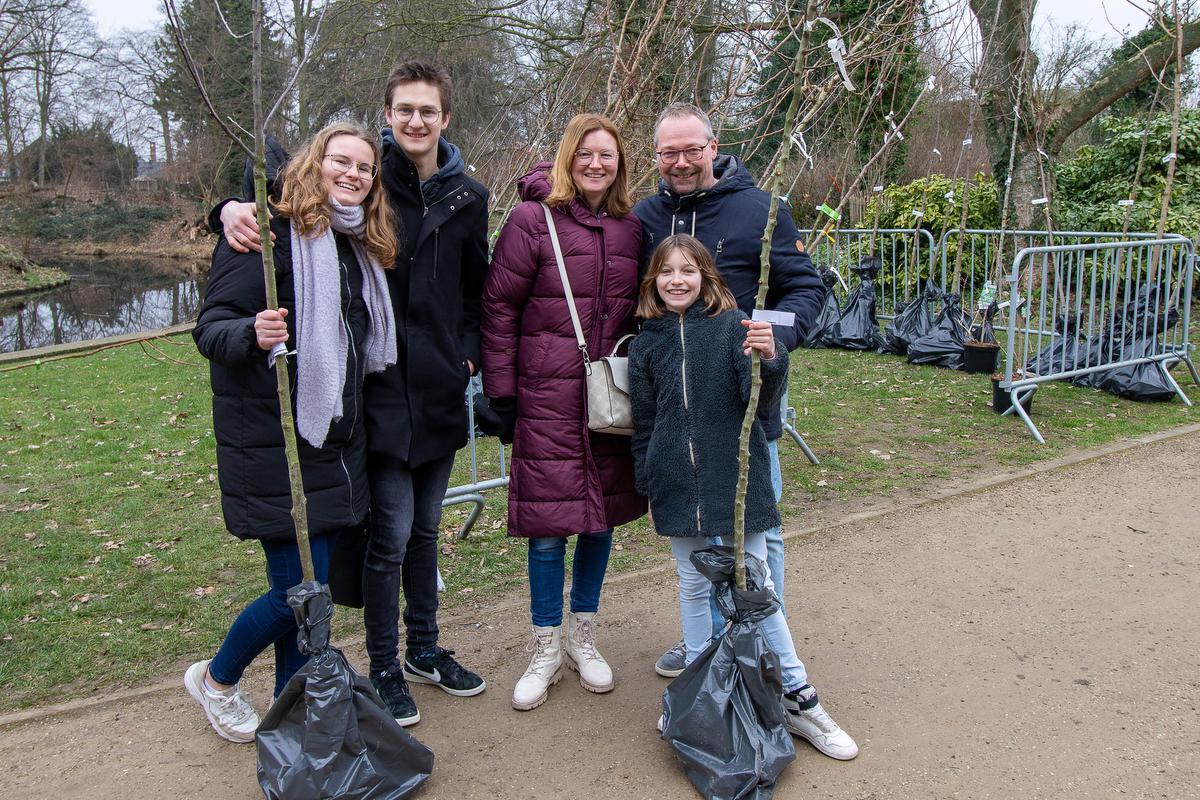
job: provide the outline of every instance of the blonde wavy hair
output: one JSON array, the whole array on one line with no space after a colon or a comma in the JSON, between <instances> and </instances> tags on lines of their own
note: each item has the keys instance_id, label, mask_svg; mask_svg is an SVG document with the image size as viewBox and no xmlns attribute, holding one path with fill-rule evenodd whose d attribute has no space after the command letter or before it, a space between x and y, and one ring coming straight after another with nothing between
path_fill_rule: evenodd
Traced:
<instances>
[{"instance_id":1,"label":"blonde wavy hair","mask_svg":"<svg viewBox=\"0 0 1200 800\"><path fill-rule=\"evenodd\" d=\"M276 212L289 218L300 235L320 236L329 229L331 213L328 192L325 186L322 165L330 141L337 136L348 135L364 140L372 150L375 167L380 168L380 149L375 136L356 123L340 122L326 126L311 137L300 153L289 162L284 172L280 197L275 204ZM396 229L397 221L382 183L382 176L377 173L363 202L365 221L364 246L371 257L383 268L389 269L393 266L399 251Z\"/></svg>"},{"instance_id":2,"label":"blonde wavy hair","mask_svg":"<svg viewBox=\"0 0 1200 800\"><path fill-rule=\"evenodd\" d=\"M703 302L708 315L713 316L737 307L735 298L717 269L713 258L708 249L697 239L685 233L666 237L654 252L638 292L636 316L648 320L662 317L668 310L657 289L656 279L664 269L668 257L675 251L681 251L690 263L698 268L701 280L699 300Z\"/></svg>"},{"instance_id":3,"label":"blonde wavy hair","mask_svg":"<svg viewBox=\"0 0 1200 800\"><path fill-rule=\"evenodd\" d=\"M602 115L591 113L581 113L573 117L567 125L555 157L550 177L551 191L545 202L550 206L566 205L580 193L571 174L576 152L587 134L602 129L614 137L617 145L618 161L615 179L605 195L604 206L610 216L623 217L631 211L633 206L628 187L625 152L621 135L612 122Z\"/></svg>"}]
</instances>

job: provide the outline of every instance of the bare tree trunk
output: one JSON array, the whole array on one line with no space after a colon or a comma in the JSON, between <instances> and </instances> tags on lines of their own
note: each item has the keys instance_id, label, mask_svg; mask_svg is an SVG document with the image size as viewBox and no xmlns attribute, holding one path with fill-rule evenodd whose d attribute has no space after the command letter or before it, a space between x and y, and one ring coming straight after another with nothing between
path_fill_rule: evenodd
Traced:
<instances>
[{"instance_id":1,"label":"bare tree trunk","mask_svg":"<svg viewBox=\"0 0 1200 800\"><path fill-rule=\"evenodd\" d=\"M159 117L164 147L164 154L166 163L170 164L174 163L174 153L169 114L165 106L160 106L156 108Z\"/></svg>"}]
</instances>

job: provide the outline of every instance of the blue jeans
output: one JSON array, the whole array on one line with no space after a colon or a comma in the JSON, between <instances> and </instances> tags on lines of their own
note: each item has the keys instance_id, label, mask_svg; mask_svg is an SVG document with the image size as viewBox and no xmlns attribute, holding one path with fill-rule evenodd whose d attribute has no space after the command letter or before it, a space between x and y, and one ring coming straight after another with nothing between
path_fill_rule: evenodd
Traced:
<instances>
[{"instance_id":1,"label":"blue jeans","mask_svg":"<svg viewBox=\"0 0 1200 800\"><path fill-rule=\"evenodd\" d=\"M402 587L405 603L403 615L408 650L416 652L436 646L439 632L436 619L438 605L437 584L438 536L444 498L454 461L453 454L411 469L406 462L381 454L372 454L367 463L372 497L369 536L364 565L364 625L371 672L377 674L390 668L398 658L399 599Z\"/></svg>"},{"instance_id":2,"label":"blue jeans","mask_svg":"<svg viewBox=\"0 0 1200 800\"><path fill-rule=\"evenodd\" d=\"M781 526L770 529L765 532L766 550L766 561L771 579L781 604L781 609L785 614L784 601L784 562L782 531ZM778 440L769 440L768 449L772 486L777 506L781 500L782 494L782 476L778 453ZM713 635L719 633L726 624L717 607L714 600L710 600L710 609ZM720 544L720 540L715 538L710 541L714 544Z\"/></svg>"},{"instance_id":3,"label":"blue jeans","mask_svg":"<svg viewBox=\"0 0 1200 800\"><path fill-rule=\"evenodd\" d=\"M709 546L709 541L701 537L672 537L671 541L679 583L679 601L684 640L686 648L686 663L692 663L710 640L711 629L705 607L712 594L712 584L698 572L690 560L691 552ZM782 681L785 692L795 691L807 683L806 668L797 656L793 640L781 608L758 624L768 645L779 657L782 675ZM767 553L765 534L746 534L745 541L746 553L764 560ZM723 544L732 545L732 536L723 538ZM769 573L767 588L773 588Z\"/></svg>"},{"instance_id":4,"label":"blue jeans","mask_svg":"<svg viewBox=\"0 0 1200 800\"><path fill-rule=\"evenodd\" d=\"M298 628L293 609L287 604L287 590L303 581L298 548L294 541L271 542L262 541L270 590L253 601L238 615L209 666L211 679L223 684L236 684L255 657L273 643L275 654L275 683L274 694L277 698L289 680L308 661L308 656L300 652L297 645ZM316 581L327 582L330 551L336 538L335 534L311 535L310 542Z\"/></svg>"},{"instance_id":5,"label":"blue jeans","mask_svg":"<svg viewBox=\"0 0 1200 800\"><path fill-rule=\"evenodd\" d=\"M534 626L561 626L563 618L563 593L565 581L565 563L566 537L529 538L528 561L532 621ZM611 549L612 529L600 532L580 534L577 539L572 568L572 583L570 597L570 610L574 613L596 612Z\"/></svg>"}]
</instances>

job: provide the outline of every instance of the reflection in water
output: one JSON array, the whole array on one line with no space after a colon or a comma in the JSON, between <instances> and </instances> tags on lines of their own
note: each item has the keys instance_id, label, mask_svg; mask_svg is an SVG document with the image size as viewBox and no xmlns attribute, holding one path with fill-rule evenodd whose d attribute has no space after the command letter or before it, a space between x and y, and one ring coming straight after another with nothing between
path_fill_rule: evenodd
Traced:
<instances>
[{"instance_id":1,"label":"reflection in water","mask_svg":"<svg viewBox=\"0 0 1200 800\"><path fill-rule=\"evenodd\" d=\"M73 276L70 284L25 300L15 299L0 308L0 353L160 328L194 320L203 294L204 277L180 279L177 265L142 261L105 260L88 262L48 263L65 270Z\"/></svg>"}]
</instances>

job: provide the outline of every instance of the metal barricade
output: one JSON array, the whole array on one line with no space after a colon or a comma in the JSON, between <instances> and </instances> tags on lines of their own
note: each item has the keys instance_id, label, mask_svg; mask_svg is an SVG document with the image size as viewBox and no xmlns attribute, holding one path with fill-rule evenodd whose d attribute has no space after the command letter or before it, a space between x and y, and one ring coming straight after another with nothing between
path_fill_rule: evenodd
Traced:
<instances>
[{"instance_id":1,"label":"metal barricade","mask_svg":"<svg viewBox=\"0 0 1200 800\"><path fill-rule=\"evenodd\" d=\"M810 254L817 267L826 267L836 272L845 291L850 287L850 268L867 256L874 255L880 258L882 265L876 288L878 315L882 318L892 318L898 307L919 292L918 286L934 273L936 248L932 234L926 229L890 229L841 229L832 231L818 239Z\"/></svg>"},{"instance_id":2,"label":"metal barricade","mask_svg":"<svg viewBox=\"0 0 1200 800\"><path fill-rule=\"evenodd\" d=\"M998 256L1007 267L1012 254L1024 247L1091 244L1103 242L1144 241L1155 239L1157 234L1143 232L1077 231L971 229L951 228L938 238L937 249L940 259L940 284L943 290L956 291L962 295L966 307L978 296L984 280L998 272L995 267ZM950 287L960 246L963 251L959 287ZM1172 239L1185 237L1169 234L1165 238ZM1010 257L1005 256L1005 248L1009 251Z\"/></svg>"},{"instance_id":3,"label":"metal barricade","mask_svg":"<svg viewBox=\"0 0 1200 800\"><path fill-rule=\"evenodd\" d=\"M1187 406L1192 404L1168 370L1182 361L1198 385L1200 378L1189 354L1189 330L1195 261L1194 247L1190 239L1174 236L1163 238L1024 247L1016 255L1000 292L1008 307L1007 324L996 331L1004 337L1005 366L998 390L1008 393L1011 406L1003 413L1018 415L1038 442L1046 442L1025 408L1038 386L1049 381L1076 379L1123 367L1154 364L1165 383Z\"/></svg>"},{"instance_id":4,"label":"metal barricade","mask_svg":"<svg viewBox=\"0 0 1200 800\"><path fill-rule=\"evenodd\" d=\"M482 383L479 375L474 375L468 383L465 399L468 415L469 439L467 450L470 466L470 481L464 484L448 488L442 502L443 509L452 505L472 504L466 519L458 531L457 538L461 540L465 539L482 512L486 502L484 493L492 489L507 488L509 481L505 446L496 438L498 476L481 480L479 476L479 437L475 422L474 399L476 395L482 394Z\"/></svg>"}]
</instances>

